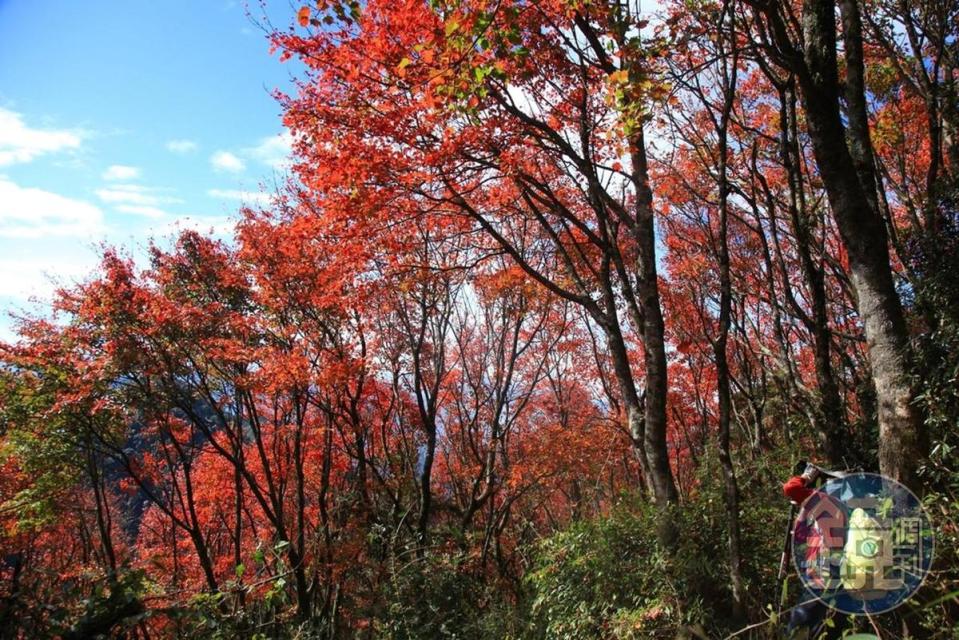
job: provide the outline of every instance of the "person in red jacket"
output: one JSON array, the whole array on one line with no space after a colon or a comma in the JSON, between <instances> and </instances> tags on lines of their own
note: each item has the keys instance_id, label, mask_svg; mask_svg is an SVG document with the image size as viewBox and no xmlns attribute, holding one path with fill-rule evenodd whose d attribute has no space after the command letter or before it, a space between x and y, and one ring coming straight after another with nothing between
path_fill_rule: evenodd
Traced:
<instances>
[{"instance_id":1,"label":"person in red jacket","mask_svg":"<svg viewBox=\"0 0 959 640\"><path fill-rule=\"evenodd\" d=\"M785 496L795 503L801 505L808 497L814 493L813 485L820 476L818 468L811 464L803 463L804 468L801 476L800 474L792 477L783 484L783 492Z\"/></svg>"},{"instance_id":2,"label":"person in red jacket","mask_svg":"<svg viewBox=\"0 0 959 640\"><path fill-rule=\"evenodd\" d=\"M795 475L783 484L783 494L794 503L802 506L793 528L793 543L801 555L793 554L806 591L805 600L792 609L788 629L788 638L804 637L817 638L825 631L825 638L840 638L843 625L841 619L829 629L823 629L829 608L820 597L825 589L835 589L839 579L839 565L845 540L846 520L844 508L836 500L816 488L815 484L822 474L816 465L801 463L804 467L801 474Z\"/></svg>"}]
</instances>

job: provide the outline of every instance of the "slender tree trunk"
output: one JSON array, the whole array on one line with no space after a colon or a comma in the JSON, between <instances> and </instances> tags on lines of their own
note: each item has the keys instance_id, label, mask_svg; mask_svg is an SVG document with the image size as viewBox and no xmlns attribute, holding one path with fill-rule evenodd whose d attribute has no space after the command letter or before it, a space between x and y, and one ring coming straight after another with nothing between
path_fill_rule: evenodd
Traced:
<instances>
[{"instance_id":1,"label":"slender tree trunk","mask_svg":"<svg viewBox=\"0 0 959 640\"><path fill-rule=\"evenodd\" d=\"M208 552L206 542L202 534L198 529L191 528L188 533L197 553L197 559L199 563L208 587L211 592L215 593L219 591L218 584L213 568L213 564Z\"/></svg>"},{"instance_id":2,"label":"slender tree trunk","mask_svg":"<svg viewBox=\"0 0 959 640\"><path fill-rule=\"evenodd\" d=\"M296 510L295 514L296 526L296 542L290 546L290 559L296 582L297 596L297 613L304 619L310 618L312 611L313 598L307 577L306 556L306 502L305 485L306 481L304 467L305 452L303 448L303 438L305 417L304 411L301 407L299 395L295 393L293 399L296 410L296 420L293 451L295 471ZM298 558L294 559L293 551L295 547Z\"/></svg>"},{"instance_id":3,"label":"slender tree trunk","mask_svg":"<svg viewBox=\"0 0 959 640\"><path fill-rule=\"evenodd\" d=\"M234 398L235 418L235 438L234 455L239 464L233 465L234 510L233 535L233 557L235 569L242 564L242 529L243 507L243 484L240 466L243 455L243 404L241 394L237 391ZM237 590L236 602L240 608L245 604L245 590L241 588ZM236 580L242 587L243 581L243 576L239 575Z\"/></svg>"},{"instance_id":4,"label":"slender tree trunk","mask_svg":"<svg viewBox=\"0 0 959 640\"><path fill-rule=\"evenodd\" d=\"M312 611L312 595L309 586L306 574L305 559L301 552L294 544L290 544L287 554L294 576L297 600L297 617L301 620L307 620L311 617Z\"/></svg>"},{"instance_id":5,"label":"slender tree trunk","mask_svg":"<svg viewBox=\"0 0 959 640\"><path fill-rule=\"evenodd\" d=\"M117 562L115 550L113 546L111 526L109 520L109 505L100 469L92 449L87 451L87 465L95 500L97 526L105 559L111 580L116 580Z\"/></svg>"},{"instance_id":6,"label":"slender tree trunk","mask_svg":"<svg viewBox=\"0 0 959 640\"><path fill-rule=\"evenodd\" d=\"M637 290L643 317L642 327L646 384L643 438L650 485L656 503L663 508L679 500L669 460L667 437L667 413L666 408L668 381L664 322L659 294L655 247L655 227L644 135L641 127L630 139L630 151L634 184L636 188L636 209L635 232L637 247Z\"/></svg>"},{"instance_id":7,"label":"slender tree trunk","mask_svg":"<svg viewBox=\"0 0 959 640\"><path fill-rule=\"evenodd\" d=\"M718 128L719 164L719 212L718 257L720 280L719 334L713 345L716 360L719 413L718 456L723 471L727 529L729 575L733 601L732 614L734 619L741 619L745 611L740 535L739 506L739 490L730 451L730 430L732 409L729 365L727 349L731 321L732 291L728 242L728 204L729 188L727 166L728 142L728 128L735 97L737 70L737 54L725 51L724 24L728 2L720 16L719 33L717 40L724 84L724 101ZM734 46L735 32L730 24L729 41Z\"/></svg>"},{"instance_id":8,"label":"slender tree trunk","mask_svg":"<svg viewBox=\"0 0 959 640\"><path fill-rule=\"evenodd\" d=\"M656 504L665 512L670 505L678 501L678 494L670 465L667 441L667 398L668 380L663 318L658 285L655 244L655 224L642 117L634 107L645 106L626 104L624 110L630 132L627 137L631 166L631 180L635 189L635 216L629 224L636 246L636 295L641 316L638 331L642 333L646 382L642 412L633 412L627 405L627 413L634 444L642 456L645 476ZM625 55L618 70L605 50L602 41L587 21L581 14L575 22L586 36L605 73L626 71L631 85L637 86L646 79L646 62L641 56ZM624 53L634 49L626 30L631 20L629 3L618 5L614 13L623 21L613 27L611 35ZM660 531L661 541L671 547L679 535L672 526Z\"/></svg>"},{"instance_id":9,"label":"slender tree trunk","mask_svg":"<svg viewBox=\"0 0 959 640\"><path fill-rule=\"evenodd\" d=\"M846 445L848 438L844 413L831 362L831 334L828 322L828 311L824 270L813 260L811 227L804 192L796 115L796 98L794 86L787 86L781 93L781 117L783 161L789 177L790 193L790 215L802 272L808 288L812 313L808 327L812 334L814 343L814 362L819 396L819 410L816 422L821 444L827 460L834 468L844 468L847 456Z\"/></svg>"},{"instance_id":10,"label":"slender tree trunk","mask_svg":"<svg viewBox=\"0 0 959 640\"><path fill-rule=\"evenodd\" d=\"M213 567L213 562L210 556L206 540L203 535L199 517L196 508L195 496L192 481L192 465L184 458L183 470L187 517L189 524L189 535L197 552L197 556L209 588L213 592L218 592L218 584Z\"/></svg>"},{"instance_id":11,"label":"slender tree trunk","mask_svg":"<svg viewBox=\"0 0 959 640\"><path fill-rule=\"evenodd\" d=\"M431 478L436 446L436 431L435 424L426 425L427 439L423 462L423 467L420 477L420 487L421 501L417 529L420 540L420 544L424 546L428 544L428 528L432 505L431 484Z\"/></svg>"}]
</instances>

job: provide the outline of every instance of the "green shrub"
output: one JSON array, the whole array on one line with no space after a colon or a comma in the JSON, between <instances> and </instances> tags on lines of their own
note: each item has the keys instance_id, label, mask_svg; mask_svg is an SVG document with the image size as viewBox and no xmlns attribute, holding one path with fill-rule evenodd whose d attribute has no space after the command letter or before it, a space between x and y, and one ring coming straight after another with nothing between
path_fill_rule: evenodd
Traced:
<instances>
[{"instance_id":1,"label":"green shrub","mask_svg":"<svg viewBox=\"0 0 959 640\"><path fill-rule=\"evenodd\" d=\"M724 637L742 623L731 619L731 594L728 574L726 516L722 479L715 456L710 453L701 462L695 493L671 514L681 538L674 554L665 553L656 536L657 511L638 496L626 496L607 514L572 526L541 541L525 583L529 592L529 637L541 639ZM738 470L743 581L750 621L767 619L778 600L780 589L776 577L790 507L781 494L780 484L789 474L792 462L786 453L774 451Z\"/></svg>"},{"instance_id":2,"label":"green shrub","mask_svg":"<svg viewBox=\"0 0 959 640\"><path fill-rule=\"evenodd\" d=\"M720 565L706 560L706 547L715 549L720 540L704 529L700 511L695 514L690 510L676 516L681 533L680 547L674 555L667 554L656 540L656 513L651 507L636 500L625 500L608 515L573 524L566 530L544 540L539 547L533 567L526 578L530 594L530 637L554 639L672 637L680 626L708 622L709 615L704 605L714 594L712 587L723 583Z\"/></svg>"},{"instance_id":3,"label":"green shrub","mask_svg":"<svg viewBox=\"0 0 959 640\"><path fill-rule=\"evenodd\" d=\"M383 596L386 605L384 610L374 617L372 637L388 640L414 640L424 638L437 639L478 640L516 637L517 622L515 605L506 595L507 591L500 588L474 566L475 559L456 552L431 552L395 568Z\"/></svg>"}]
</instances>

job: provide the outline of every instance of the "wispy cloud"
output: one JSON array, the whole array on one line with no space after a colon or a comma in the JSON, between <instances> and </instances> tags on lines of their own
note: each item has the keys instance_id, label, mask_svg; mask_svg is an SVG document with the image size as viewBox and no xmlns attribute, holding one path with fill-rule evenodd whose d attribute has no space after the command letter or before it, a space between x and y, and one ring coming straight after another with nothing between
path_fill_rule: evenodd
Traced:
<instances>
[{"instance_id":1,"label":"wispy cloud","mask_svg":"<svg viewBox=\"0 0 959 640\"><path fill-rule=\"evenodd\" d=\"M116 211L124 213L156 219L170 217L171 214L155 206L143 205L122 204L114 207Z\"/></svg>"},{"instance_id":2,"label":"wispy cloud","mask_svg":"<svg viewBox=\"0 0 959 640\"><path fill-rule=\"evenodd\" d=\"M42 155L67 150L74 150L79 148L85 133L79 130L59 129L43 129L30 127L25 123L21 114L0 107L0 166L27 163Z\"/></svg>"},{"instance_id":3,"label":"wispy cloud","mask_svg":"<svg viewBox=\"0 0 959 640\"><path fill-rule=\"evenodd\" d=\"M260 192L230 189L209 189L206 194L213 198L238 201L251 204L269 204L272 198L271 194L264 192Z\"/></svg>"},{"instance_id":4,"label":"wispy cloud","mask_svg":"<svg viewBox=\"0 0 959 640\"><path fill-rule=\"evenodd\" d=\"M279 134L261 139L257 145L243 150L243 155L278 170L285 170L291 165L290 159L293 139L290 131L286 130Z\"/></svg>"},{"instance_id":5,"label":"wispy cloud","mask_svg":"<svg viewBox=\"0 0 959 640\"><path fill-rule=\"evenodd\" d=\"M210 162L215 171L234 173L242 172L245 168L245 163L237 156L230 152L221 150L214 153L210 158Z\"/></svg>"},{"instance_id":6,"label":"wispy cloud","mask_svg":"<svg viewBox=\"0 0 959 640\"><path fill-rule=\"evenodd\" d=\"M179 198L163 195L160 189L133 184L115 184L95 191L96 195L105 203L112 204L123 204L154 207L161 204L173 204L183 202Z\"/></svg>"},{"instance_id":7,"label":"wispy cloud","mask_svg":"<svg viewBox=\"0 0 959 640\"><path fill-rule=\"evenodd\" d=\"M51 251L44 251L40 247L40 255L33 259L26 260L19 257L12 259L4 258L0 260L0 295L14 299L17 303L23 303L35 296L44 298L50 295L58 285L78 281L89 274L95 265L95 260L86 260L76 256L64 256L58 250L61 246Z\"/></svg>"},{"instance_id":8,"label":"wispy cloud","mask_svg":"<svg viewBox=\"0 0 959 640\"><path fill-rule=\"evenodd\" d=\"M173 153L186 154L198 150L198 144L192 140L184 139L174 139L176 140L171 140L166 143L166 148Z\"/></svg>"},{"instance_id":9,"label":"wispy cloud","mask_svg":"<svg viewBox=\"0 0 959 640\"><path fill-rule=\"evenodd\" d=\"M13 238L41 238L52 236L94 237L102 233L104 228L103 212L95 205L41 189L21 186L0 175L0 237Z\"/></svg>"},{"instance_id":10,"label":"wispy cloud","mask_svg":"<svg viewBox=\"0 0 959 640\"><path fill-rule=\"evenodd\" d=\"M247 167L247 162L255 162L266 166L276 171L285 171L290 167L293 137L288 130L276 135L261 138L256 145L242 148L235 151L218 150L210 156L210 164L217 172L238 173L245 171Z\"/></svg>"},{"instance_id":11,"label":"wispy cloud","mask_svg":"<svg viewBox=\"0 0 959 640\"><path fill-rule=\"evenodd\" d=\"M125 165L110 165L102 175L102 179L109 181L131 180L136 179L141 175L141 170L136 167Z\"/></svg>"}]
</instances>

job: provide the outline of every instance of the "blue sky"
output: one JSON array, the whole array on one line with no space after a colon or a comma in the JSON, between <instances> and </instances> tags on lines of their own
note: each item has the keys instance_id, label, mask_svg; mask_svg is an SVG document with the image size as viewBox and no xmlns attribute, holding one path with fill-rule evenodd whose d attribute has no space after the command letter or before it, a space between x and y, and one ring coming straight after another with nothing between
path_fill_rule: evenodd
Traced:
<instances>
[{"instance_id":1,"label":"blue sky","mask_svg":"<svg viewBox=\"0 0 959 640\"><path fill-rule=\"evenodd\" d=\"M68 283L84 277L95 267L97 247L102 242L126 247L137 256L150 238L167 238L178 227L189 226L223 232L241 201L256 202L258 192L283 174L289 144L280 121L280 107L269 93L273 88L289 89L295 68L270 55L264 31L248 18L246 3L224 0L47 0L0 0L0 312L0 339L11 338L9 311L42 309L56 283ZM268 19L283 29L293 21L294 6L283 1L270 4ZM249 10L261 22L264 11L254 2Z\"/></svg>"}]
</instances>

